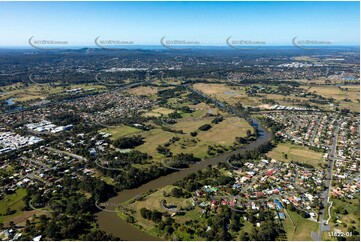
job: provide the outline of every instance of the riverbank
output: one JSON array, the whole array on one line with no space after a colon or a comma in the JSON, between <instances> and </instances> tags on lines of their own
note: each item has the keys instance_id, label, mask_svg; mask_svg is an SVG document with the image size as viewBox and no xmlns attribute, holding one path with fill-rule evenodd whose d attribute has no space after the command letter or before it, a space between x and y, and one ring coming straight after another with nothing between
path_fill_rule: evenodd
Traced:
<instances>
[{"instance_id":1,"label":"riverbank","mask_svg":"<svg viewBox=\"0 0 361 242\"><path fill-rule=\"evenodd\" d=\"M219 156L206 159L201 162L191 165L187 168L158 178L140 186L140 187L132 189L127 189L120 192L114 197L105 202L105 208L111 210L111 207L115 204L119 205L150 190L158 189L165 186L170 185L192 173L205 168L209 165L215 165L219 162L226 162L226 161L230 155L242 153L255 149L271 140L271 134L267 130L263 128L258 120L252 118L253 124L252 124L258 131L258 136L257 140L241 148L231 152L223 154ZM160 240L160 239L152 236L136 228L131 224L120 218L116 212L102 211L97 214L97 222L101 230L118 237L123 240L137 240L141 241L148 240ZM106 204L110 204L107 208Z\"/></svg>"}]
</instances>

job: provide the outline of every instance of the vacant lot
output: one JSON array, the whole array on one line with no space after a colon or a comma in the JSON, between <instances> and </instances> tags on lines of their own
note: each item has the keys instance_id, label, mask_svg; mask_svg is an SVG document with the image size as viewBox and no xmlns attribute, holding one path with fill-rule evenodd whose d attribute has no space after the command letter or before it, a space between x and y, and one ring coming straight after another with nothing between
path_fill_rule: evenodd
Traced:
<instances>
[{"instance_id":1,"label":"vacant lot","mask_svg":"<svg viewBox=\"0 0 361 242\"><path fill-rule=\"evenodd\" d=\"M331 199L329 200L333 202L333 204L331 208L331 218L330 220L331 230L336 229L341 231L345 233L348 232L348 227L343 227L346 225L350 226L355 226L358 233L360 232L360 200L361 199L358 198L354 199L348 199L345 201L343 201L339 199ZM336 211L341 208L344 208L347 212L347 214L336 213ZM340 218L338 219L343 223L337 226L336 225L335 220L336 218ZM331 237L326 233L325 232L323 236L327 239L331 239ZM328 218L328 215L326 215L326 218Z\"/></svg>"},{"instance_id":2,"label":"vacant lot","mask_svg":"<svg viewBox=\"0 0 361 242\"><path fill-rule=\"evenodd\" d=\"M207 156L208 146L216 146L221 145L227 147L231 146L235 141L235 137L246 136L247 130L251 130L253 133L253 129L245 120L235 117L227 117L225 120L218 124L212 124L213 117L187 117L182 119L181 119L175 124L169 125L168 127L174 130L182 130L185 134L180 134L162 130L160 126L149 131L145 131L132 127L123 125L121 126L101 129L100 132L104 132L112 134L111 140L115 140L125 136L134 135L141 135L144 139L145 143L137 147L137 150L147 153L152 156L154 160L159 161L165 157L157 152L157 146L166 144L172 137L179 137L180 139L167 147L173 154L186 153L192 153L199 158L203 158ZM205 124L211 124L212 128L207 131L201 131L197 128ZM198 134L195 138L189 134L195 130ZM203 113L200 111L199 116Z\"/></svg>"},{"instance_id":3,"label":"vacant lot","mask_svg":"<svg viewBox=\"0 0 361 242\"><path fill-rule=\"evenodd\" d=\"M160 160L164 157L158 153L157 148L159 145L163 145L169 141L173 137L178 137L181 139L167 147L173 154L186 153L191 153L200 158L205 158L207 155L208 146L216 146L221 145L227 147L231 146L235 141L235 137L245 137L248 129L253 133L253 129L245 120L234 117L229 117L217 124L213 124L212 121L214 117L192 118L185 118L180 120L175 124L168 126L175 130L182 130L185 134L178 134L162 130L160 127L149 131L144 131L138 134L145 138L145 143L136 148L141 151L153 156L156 160ZM206 131L201 131L197 129L204 124L211 124L212 128ZM196 137L193 137L189 134L194 131L198 133Z\"/></svg>"},{"instance_id":4,"label":"vacant lot","mask_svg":"<svg viewBox=\"0 0 361 242\"><path fill-rule=\"evenodd\" d=\"M337 100L342 100L346 98L353 100L359 99L359 93L360 89L359 86L344 86L342 89L338 87L334 86L322 86L316 87L318 86L314 86L309 89L309 92L314 92L325 97L326 98L333 98Z\"/></svg>"},{"instance_id":5,"label":"vacant lot","mask_svg":"<svg viewBox=\"0 0 361 242\"><path fill-rule=\"evenodd\" d=\"M145 95L149 96L154 95L157 93L158 89L157 87L151 87L139 86L141 87L132 88L128 90L128 92L133 94L140 95Z\"/></svg>"},{"instance_id":6,"label":"vacant lot","mask_svg":"<svg viewBox=\"0 0 361 242\"><path fill-rule=\"evenodd\" d=\"M6 222L6 223L15 218L18 216L21 216L22 212L21 210L25 207L25 203L23 199L26 195L26 190L22 188L21 189L17 189L15 193L10 195L5 196L2 200L0 200L0 223L2 222ZM2 214L6 214L6 213L8 209L11 211L16 211L16 212L10 215L1 215Z\"/></svg>"},{"instance_id":7,"label":"vacant lot","mask_svg":"<svg viewBox=\"0 0 361 242\"><path fill-rule=\"evenodd\" d=\"M261 98L255 97L248 97L248 96L245 91L245 89L246 88L237 86L238 87L231 87L225 84L212 84L198 83L193 86L194 88L195 89L200 91L204 93L221 101L225 101L230 104L240 103L245 106L257 106L260 104L259 99Z\"/></svg>"},{"instance_id":8,"label":"vacant lot","mask_svg":"<svg viewBox=\"0 0 361 242\"><path fill-rule=\"evenodd\" d=\"M359 112L360 106L360 101L359 103L360 95L360 87L357 85L353 86L339 86L341 87L333 86L314 86L310 88L308 87L310 86L303 86L304 89L309 91L310 92L314 92L324 97L325 98L333 98L340 103L340 108L345 108L349 109L353 111ZM349 101L345 101L345 99L349 99Z\"/></svg>"},{"instance_id":9,"label":"vacant lot","mask_svg":"<svg viewBox=\"0 0 361 242\"><path fill-rule=\"evenodd\" d=\"M167 108L162 107L158 107L144 114L144 116L151 117L159 117L163 115L164 115L164 116L174 112L175 110Z\"/></svg>"},{"instance_id":10,"label":"vacant lot","mask_svg":"<svg viewBox=\"0 0 361 242\"><path fill-rule=\"evenodd\" d=\"M146 139L144 139L145 143L137 147L136 149L142 152L144 152L152 156L156 160L160 160L164 156L160 154L159 154L156 149L158 146L163 144L167 142L173 137L178 137L182 135L178 134L177 134L161 130L160 128L156 128L158 129L153 129L149 131L145 131L139 134Z\"/></svg>"},{"instance_id":11,"label":"vacant lot","mask_svg":"<svg viewBox=\"0 0 361 242\"><path fill-rule=\"evenodd\" d=\"M78 88L82 88L84 90L91 90L89 89L101 90L105 88L104 86L98 85L87 84L81 85L75 85L67 86L66 88L59 86L56 87L47 85L30 84L26 86L22 84L15 84L1 87L1 91L5 93L0 96L0 100L4 100L10 98L14 98L14 102L21 102L47 98L49 95L53 94L66 93L66 89L67 90Z\"/></svg>"},{"instance_id":12,"label":"vacant lot","mask_svg":"<svg viewBox=\"0 0 361 242\"><path fill-rule=\"evenodd\" d=\"M318 163L322 163L324 162L323 153L310 150L309 148L298 145L296 145L286 142L288 143L282 143L278 144L275 148L267 153L268 156L277 160L285 162L296 161L301 162L312 165L317 168L319 168L319 167Z\"/></svg>"},{"instance_id":13,"label":"vacant lot","mask_svg":"<svg viewBox=\"0 0 361 242\"><path fill-rule=\"evenodd\" d=\"M163 192L169 194L174 187L175 186L167 186L152 193L145 197L145 199L141 201L137 201L133 203L126 203L125 206L126 207L135 211L136 211L133 215L137 222L137 224L141 225L143 229L148 233L155 235L157 234L157 230L155 228L156 224L152 221L144 219L140 214L140 208L146 208L150 210L157 210L161 212L167 212L172 215L173 211L165 209L161 204L161 202L164 198L166 200L166 204L171 205L175 205L177 210L181 210L183 206L184 207L190 206L192 204L190 199L170 197L164 197ZM187 212L186 215L180 216L176 216L172 217L177 223L184 224L185 221L192 220L197 220L202 222L200 207L196 207L195 209ZM189 235L178 230L177 229L174 233L183 240L190 240ZM198 240L199 238L196 237L192 239Z\"/></svg>"},{"instance_id":14,"label":"vacant lot","mask_svg":"<svg viewBox=\"0 0 361 242\"><path fill-rule=\"evenodd\" d=\"M124 125L121 126L101 129L100 132L103 132L111 134L111 140L115 140L121 137L137 133L142 132L142 130L132 127Z\"/></svg>"},{"instance_id":15,"label":"vacant lot","mask_svg":"<svg viewBox=\"0 0 361 242\"><path fill-rule=\"evenodd\" d=\"M287 218L282 222L287 235L287 239L295 241L295 240L300 241L310 241L312 240L310 235L312 230L313 231L317 232L319 227L319 224L310 220L304 218L295 212L294 212L287 210L288 214L291 218L291 220L286 214ZM293 224L291 221L292 218Z\"/></svg>"}]
</instances>

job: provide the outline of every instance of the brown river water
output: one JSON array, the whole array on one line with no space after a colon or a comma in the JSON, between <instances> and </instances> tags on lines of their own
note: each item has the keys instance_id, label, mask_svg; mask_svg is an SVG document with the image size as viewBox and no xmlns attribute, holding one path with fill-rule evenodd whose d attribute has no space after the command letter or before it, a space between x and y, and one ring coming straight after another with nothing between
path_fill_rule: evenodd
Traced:
<instances>
[{"instance_id":1,"label":"brown river water","mask_svg":"<svg viewBox=\"0 0 361 242\"><path fill-rule=\"evenodd\" d=\"M105 209L114 210L114 204L119 204L127 201L152 189L157 189L169 185L171 185L175 182L185 177L189 174L196 172L207 167L207 165L215 165L219 162L225 162L230 155L244 152L248 150L252 150L267 142L271 139L271 134L260 125L258 120L253 119L254 125L258 130L258 139L255 141L237 150L227 153L222 154L216 157L206 159L198 163L189 166L189 168L174 172L165 176L160 177L149 182L137 188L124 190L118 193L117 196L111 198L104 204L109 204L109 207L105 206ZM122 240L140 241L153 240L162 240L152 236L136 228L132 225L121 219L115 212L106 211L97 212L97 222L101 230L120 238Z\"/></svg>"}]
</instances>

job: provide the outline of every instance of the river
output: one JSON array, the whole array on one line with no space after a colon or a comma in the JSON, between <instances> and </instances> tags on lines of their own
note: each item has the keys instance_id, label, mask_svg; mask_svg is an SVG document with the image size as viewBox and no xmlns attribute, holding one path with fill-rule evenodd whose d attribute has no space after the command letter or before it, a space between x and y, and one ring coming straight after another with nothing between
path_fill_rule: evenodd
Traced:
<instances>
[{"instance_id":1,"label":"river","mask_svg":"<svg viewBox=\"0 0 361 242\"><path fill-rule=\"evenodd\" d=\"M118 193L117 196L111 198L106 203L111 205L105 209L114 210L114 204L119 204L127 201L152 189L157 189L169 185L171 185L176 181L181 179L192 173L205 168L209 165L214 165L220 162L225 162L230 155L244 152L248 150L252 150L271 140L271 134L261 126L259 121L252 118L253 124L258 130L258 139L255 141L237 150L227 153L222 154L216 157L206 159L198 163L189 166L189 168L181 170L153 180L137 188L124 190ZM136 228L123 220L114 212L100 211L102 212L97 213L97 222L101 230L120 238L122 240L135 240L139 241L152 240L162 240L152 236Z\"/></svg>"}]
</instances>

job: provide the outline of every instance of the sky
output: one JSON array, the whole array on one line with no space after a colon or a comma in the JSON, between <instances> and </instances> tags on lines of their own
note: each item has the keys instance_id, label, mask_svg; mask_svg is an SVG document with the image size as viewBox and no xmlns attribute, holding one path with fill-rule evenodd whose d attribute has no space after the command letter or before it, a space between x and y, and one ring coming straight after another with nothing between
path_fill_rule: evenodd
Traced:
<instances>
[{"instance_id":1,"label":"sky","mask_svg":"<svg viewBox=\"0 0 361 242\"><path fill-rule=\"evenodd\" d=\"M226 45L226 39L232 35L232 40L242 40L261 41L269 45L291 45L294 37L304 40L330 41L336 45L359 45L360 27L360 2L0 2L0 46L28 46L29 37L39 40L65 41L70 45L94 45L94 39L99 36L103 40L131 41L136 45L159 45L162 37L166 36L166 40L198 41L200 45Z\"/></svg>"}]
</instances>

